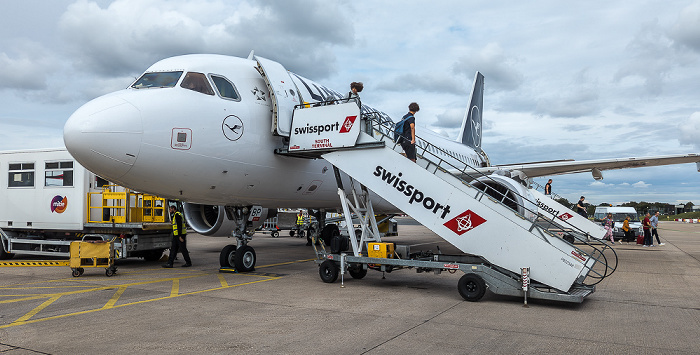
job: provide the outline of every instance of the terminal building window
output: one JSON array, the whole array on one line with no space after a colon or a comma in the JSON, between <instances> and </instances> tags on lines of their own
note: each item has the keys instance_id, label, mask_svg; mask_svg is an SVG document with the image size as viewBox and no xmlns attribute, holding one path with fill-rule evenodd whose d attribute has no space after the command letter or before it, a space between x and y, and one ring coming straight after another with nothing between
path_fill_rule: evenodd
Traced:
<instances>
[{"instance_id":1,"label":"terminal building window","mask_svg":"<svg viewBox=\"0 0 700 355\"><path fill-rule=\"evenodd\" d=\"M227 99L235 100L239 100L239 97L232 83L222 76L212 74L211 78L221 97Z\"/></svg>"},{"instance_id":2,"label":"terminal building window","mask_svg":"<svg viewBox=\"0 0 700 355\"><path fill-rule=\"evenodd\" d=\"M73 187L73 164L72 160L67 162L47 162L45 165L45 186L50 187Z\"/></svg>"},{"instance_id":3,"label":"terminal building window","mask_svg":"<svg viewBox=\"0 0 700 355\"><path fill-rule=\"evenodd\" d=\"M34 163L9 163L9 168L8 187L34 187Z\"/></svg>"},{"instance_id":4,"label":"terminal building window","mask_svg":"<svg viewBox=\"0 0 700 355\"><path fill-rule=\"evenodd\" d=\"M180 86L183 88L199 92L208 95L214 95L214 92L209 83L205 75L201 73L192 72L188 72L182 82Z\"/></svg>"}]
</instances>

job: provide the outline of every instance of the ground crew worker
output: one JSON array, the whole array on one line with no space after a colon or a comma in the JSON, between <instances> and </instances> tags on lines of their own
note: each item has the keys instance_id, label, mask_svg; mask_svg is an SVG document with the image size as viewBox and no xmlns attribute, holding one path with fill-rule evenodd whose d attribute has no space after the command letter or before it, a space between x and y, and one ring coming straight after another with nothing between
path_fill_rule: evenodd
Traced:
<instances>
[{"instance_id":1,"label":"ground crew worker","mask_svg":"<svg viewBox=\"0 0 700 355\"><path fill-rule=\"evenodd\" d=\"M303 213L304 212L300 211L297 216L297 221L296 221L298 232L299 233L303 230L304 220ZM300 237L300 234L299 235Z\"/></svg>"},{"instance_id":2,"label":"ground crew worker","mask_svg":"<svg viewBox=\"0 0 700 355\"><path fill-rule=\"evenodd\" d=\"M191 260L186 245L186 225L183 217L181 213L177 211L175 206L170 206L170 211L172 219L173 233L172 245L171 245L169 258L167 263L162 267L167 268L172 268L176 256L178 251L182 253L185 263L182 267L188 267L192 266Z\"/></svg>"}]
</instances>

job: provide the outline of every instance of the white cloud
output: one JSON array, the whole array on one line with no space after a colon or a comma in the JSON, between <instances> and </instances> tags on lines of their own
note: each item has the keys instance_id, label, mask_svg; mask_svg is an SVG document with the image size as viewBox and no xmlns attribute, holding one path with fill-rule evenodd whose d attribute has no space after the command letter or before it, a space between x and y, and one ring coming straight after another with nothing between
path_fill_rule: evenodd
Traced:
<instances>
[{"instance_id":1,"label":"white cloud","mask_svg":"<svg viewBox=\"0 0 700 355\"><path fill-rule=\"evenodd\" d=\"M647 188L653 184L644 183L646 182L642 181L639 181L631 185L635 188Z\"/></svg>"},{"instance_id":2,"label":"white cloud","mask_svg":"<svg viewBox=\"0 0 700 355\"><path fill-rule=\"evenodd\" d=\"M680 136L679 141L684 144L688 144L693 146L696 148L700 148L700 111L697 111L690 115L690 116L686 121L682 122L677 126L680 131Z\"/></svg>"},{"instance_id":3,"label":"white cloud","mask_svg":"<svg viewBox=\"0 0 700 355\"><path fill-rule=\"evenodd\" d=\"M679 44L687 46L697 51L700 51L700 2L698 1L689 5L680 12L677 22L673 27L670 32L671 37L679 43Z\"/></svg>"}]
</instances>

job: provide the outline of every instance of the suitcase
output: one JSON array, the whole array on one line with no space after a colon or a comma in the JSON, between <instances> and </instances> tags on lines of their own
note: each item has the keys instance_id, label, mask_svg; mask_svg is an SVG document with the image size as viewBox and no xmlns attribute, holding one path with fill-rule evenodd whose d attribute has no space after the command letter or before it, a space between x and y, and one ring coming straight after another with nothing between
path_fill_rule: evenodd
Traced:
<instances>
[{"instance_id":1,"label":"suitcase","mask_svg":"<svg viewBox=\"0 0 700 355\"><path fill-rule=\"evenodd\" d=\"M636 244L640 244L640 245L644 244L644 238L643 234L639 234L641 235L638 235L636 240Z\"/></svg>"}]
</instances>

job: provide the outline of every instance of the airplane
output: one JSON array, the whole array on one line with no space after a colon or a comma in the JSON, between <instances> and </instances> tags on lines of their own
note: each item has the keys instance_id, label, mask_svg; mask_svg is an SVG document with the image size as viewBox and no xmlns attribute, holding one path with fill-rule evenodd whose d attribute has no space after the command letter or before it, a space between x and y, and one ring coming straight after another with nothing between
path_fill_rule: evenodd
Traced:
<instances>
[{"instance_id":1,"label":"airplane","mask_svg":"<svg viewBox=\"0 0 700 355\"><path fill-rule=\"evenodd\" d=\"M323 159L308 159L275 153L288 146L294 105L311 106L344 99L342 94L285 69L281 64L255 55L252 51L247 58L207 54L182 55L164 59L153 64L127 88L91 100L75 111L66 122L64 129L64 144L78 162L101 177L132 189L183 202L187 224L197 233L207 236L235 236L237 243L223 248L220 259L221 266L235 266L238 271L253 271L256 258L254 249L248 245L255 228L281 208L302 208L314 211L320 222L319 232L325 240L339 232L334 224L324 225L325 211L337 211L340 205L333 166ZM468 165L478 172L499 178L488 181L506 191L514 191L528 197L528 179L541 176L587 172L600 179L604 170L700 162L698 154L580 161L567 160L491 166L488 155L481 149L484 76L477 71L460 132L455 141L417 126L417 150L429 150L456 164ZM397 214L402 212L379 196L372 196L375 213ZM394 122L388 115L362 103L361 113L374 115L384 122Z\"/></svg>"}]
</instances>

